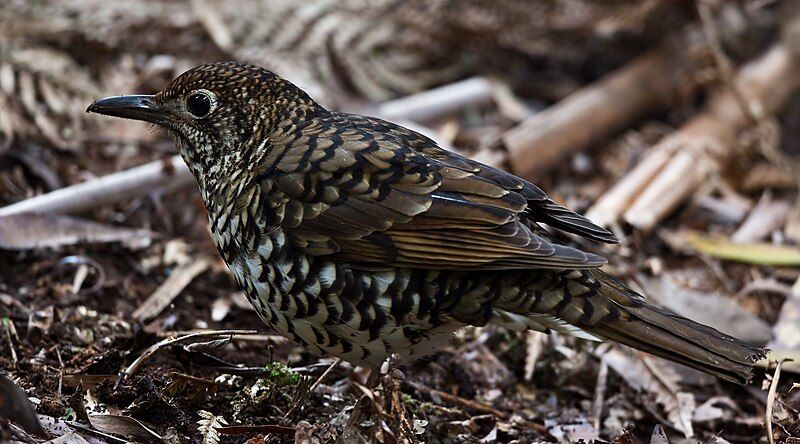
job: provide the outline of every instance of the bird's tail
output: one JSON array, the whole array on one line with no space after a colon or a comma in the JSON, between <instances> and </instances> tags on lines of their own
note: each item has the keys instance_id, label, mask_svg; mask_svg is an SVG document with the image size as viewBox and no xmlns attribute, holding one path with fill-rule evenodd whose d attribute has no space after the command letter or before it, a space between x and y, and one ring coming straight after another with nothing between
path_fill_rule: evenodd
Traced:
<instances>
[{"instance_id":1,"label":"bird's tail","mask_svg":"<svg viewBox=\"0 0 800 444\"><path fill-rule=\"evenodd\" d=\"M753 364L766 357L766 350L752 346L710 327L696 322L647 303L644 298L619 280L597 270L579 272L582 285L587 285L589 290L582 296L572 297L569 305L573 305L573 309L564 314L563 319L583 331L601 339L614 341L675 362L697 369L723 379L744 385L751 380Z\"/></svg>"}]
</instances>

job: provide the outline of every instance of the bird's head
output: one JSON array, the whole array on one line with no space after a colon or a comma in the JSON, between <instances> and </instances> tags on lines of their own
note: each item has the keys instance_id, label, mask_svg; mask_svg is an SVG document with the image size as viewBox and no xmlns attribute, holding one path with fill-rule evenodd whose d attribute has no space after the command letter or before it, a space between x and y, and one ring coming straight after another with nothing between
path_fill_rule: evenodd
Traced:
<instances>
[{"instance_id":1,"label":"bird's head","mask_svg":"<svg viewBox=\"0 0 800 444\"><path fill-rule=\"evenodd\" d=\"M269 149L269 138L279 125L296 122L322 109L301 90L289 82L260 67L232 62L219 62L199 66L185 72L170 83L164 90L153 95L130 95L110 97L95 101L88 107L87 112L145 121L156 125L171 135L179 151L202 185L201 178L223 176L254 161L254 157Z\"/></svg>"}]
</instances>

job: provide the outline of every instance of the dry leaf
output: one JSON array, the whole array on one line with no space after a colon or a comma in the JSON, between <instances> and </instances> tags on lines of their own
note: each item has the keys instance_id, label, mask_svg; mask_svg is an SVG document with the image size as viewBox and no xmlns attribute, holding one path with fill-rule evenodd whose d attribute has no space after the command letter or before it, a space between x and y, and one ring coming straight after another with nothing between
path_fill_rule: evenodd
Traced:
<instances>
[{"instance_id":1,"label":"dry leaf","mask_svg":"<svg viewBox=\"0 0 800 444\"><path fill-rule=\"evenodd\" d=\"M587 421L583 421L566 424L560 424L553 420L545 420L545 426L548 427L548 431L559 443L594 442L599 439L599 432Z\"/></svg>"},{"instance_id":2,"label":"dry leaf","mask_svg":"<svg viewBox=\"0 0 800 444\"><path fill-rule=\"evenodd\" d=\"M119 415L97 414L89 415L90 423L94 428L102 432L126 437L127 438L142 438L146 440L155 440L163 441L162 437L139 421L131 417Z\"/></svg>"},{"instance_id":3,"label":"dry leaf","mask_svg":"<svg viewBox=\"0 0 800 444\"><path fill-rule=\"evenodd\" d=\"M5 418L15 423L27 432L42 437L46 436L39 421L34 407L23 390L10 379L0 372L0 418Z\"/></svg>"},{"instance_id":4,"label":"dry leaf","mask_svg":"<svg viewBox=\"0 0 800 444\"><path fill-rule=\"evenodd\" d=\"M218 444L220 441L220 434L217 428L228 424L224 417L215 415L209 412L202 410L198 412L201 418L197 423L199 424L198 429L201 433L203 437L203 444Z\"/></svg>"},{"instance_id":5,"label":"dry leaf","mask_svg":"<svg viewBox=\"0 0 800 444\"><path fill-rule=\"evenodd\" d=\"M659 423L654 428L650 438L650 444L669 444L669 441L663 429Z\"/></svg>"},{"instance_id":6,"label":"dry leaf","mask_svg":"<svg viewBox=\"0 0 800 444\"><path fill-rule=\"evenodd\" d=\"M650 278L643 275L637 275L637 280L644 288L646 296L657 304L696 321L713 327L726 333L751 343L760 344L766 344L772 337L771 327L767 322L759 318L739 305L735 299L716 293L710 293L693 290L676 284L669 273L663 273L659 278Z\"/></svg>"},{"instance_id":7,"label":"dry leaf","mask_svg":"<svg viewBox=\"0 0 800 444\"><path fill-rule=\"evenodd\" d=\"M733 418L733 412L737 411L737 405L733 400L726 396L717 396L709 399L697 408L694 414L693 419L694 422L702 422L713 421L723 419L729 419ZM727 408L725 409L718 406L723 406Z\"/></svg>"},{"instance_id":8,"label":"dry leaf","mask_svg":"<svg viewBox=\"0 0 800 444\"><path fill-rule=\"evenodd\" d=\"M688 438L693 436L692 418L696 408L694 394L679 389L679 376L673 369L669 367L669 363L658 358L646 357L640 353L632 355L617 348L612 348L601 357L613 369L632 387L638 390L646 391L654 396L657 403L661 405L673 427L683 433Z\"/></svg>"},{"instance_id":9,"label":"dry leaf","mask_svg":"<svg viewBox=\"0 0 800 444\"><path fill-rule=\"evenodd\" d=\"M746 243L736 244L726 237L722 236L711 236L687 230L680 233L668 234L664 236L672 246L682 250L687 247L698 252L722 259L759 265L780 266L800 266L800 247L795 246L765 243Z\"/></svg>"}]
</instances>

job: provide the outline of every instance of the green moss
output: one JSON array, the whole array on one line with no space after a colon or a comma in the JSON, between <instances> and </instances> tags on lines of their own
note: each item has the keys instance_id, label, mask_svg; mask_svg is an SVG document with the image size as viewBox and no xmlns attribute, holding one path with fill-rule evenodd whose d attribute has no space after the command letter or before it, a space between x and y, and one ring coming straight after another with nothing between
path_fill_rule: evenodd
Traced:
<instances>
[{"instance_id":1,"label":"green moss","mask_svg":"<svg viewBox=\"0 0 800 444\"><path fill-rule=\"evenodd\" d=\"M284 364L277 362L270 362L265 366L266 374L265 379L280 387L296 385L299 382L301 375L293 371Z\"/></svg>"},{"instance_id":2,"label":"green moss","mask_svg":"<svg viewBox=\"0 0 800 444\"><path fill-rule=\"evenodd\" d=\"M402 399L403 403L408 404L412 404L417 402L410 394L406 393L402 393Z\"/></svg>"}]
</instances>

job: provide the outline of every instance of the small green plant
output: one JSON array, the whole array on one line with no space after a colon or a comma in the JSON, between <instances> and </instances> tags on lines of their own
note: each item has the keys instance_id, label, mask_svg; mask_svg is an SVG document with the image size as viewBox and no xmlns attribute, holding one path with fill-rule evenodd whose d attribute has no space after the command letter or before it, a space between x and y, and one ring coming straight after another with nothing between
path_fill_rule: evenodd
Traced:
<instances>
[{"instance_id":1,"label":"small green plant","mask_svg":"<svg viewBox=\"0 0 800 444\"><path fill-rule=\"evenodd\" d=\"M286 365L278 362L270 362L265 367L265 376L257 380L249 389L250 398L258 402L263 402L271 399L277 394L281 393L280 388L296 385L300 380L301 376L287 367Z\"/></svg>"},{"instance_id":2,"label":"small green plant","mask_svg":"<svg viewBox=\"0 0 800 444\"><path fill-rule=\"evenodd\" d=\"M300 379L300 374L293 371L284 364L279 362L270 362L265 366L266 378L274 384L280 387L291 386L297 384Z\"/></svg>"}]
</instances>

